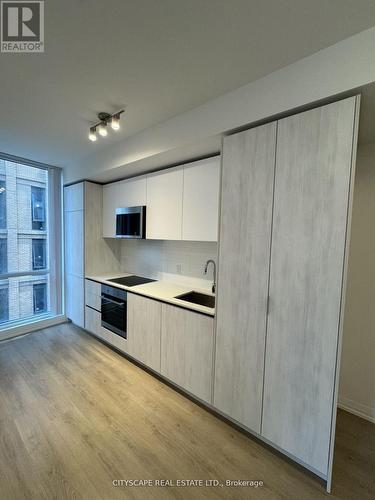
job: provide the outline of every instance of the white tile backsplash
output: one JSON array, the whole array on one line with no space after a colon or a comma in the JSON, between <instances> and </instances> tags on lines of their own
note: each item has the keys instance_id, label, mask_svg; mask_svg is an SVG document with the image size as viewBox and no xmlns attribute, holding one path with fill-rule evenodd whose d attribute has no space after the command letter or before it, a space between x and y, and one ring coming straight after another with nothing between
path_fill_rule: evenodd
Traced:
<instances>
[{"instance_id":1,"label":"white tile backsplash","mask_svg":"<svg viewBox=\"0 0 375 500\"><path fill-rule=\"evenodd\" d=\"M217 262L217 242L164 241L160 240L121 240L121 269L128 272L132 272L149 277L159 279L163 279L189 286L194 286L205 289L210 289L212 282L212 268L211 265L207 276L203 274L205 262L209 259L213 259Z\"/></svg>"}]
</instances>

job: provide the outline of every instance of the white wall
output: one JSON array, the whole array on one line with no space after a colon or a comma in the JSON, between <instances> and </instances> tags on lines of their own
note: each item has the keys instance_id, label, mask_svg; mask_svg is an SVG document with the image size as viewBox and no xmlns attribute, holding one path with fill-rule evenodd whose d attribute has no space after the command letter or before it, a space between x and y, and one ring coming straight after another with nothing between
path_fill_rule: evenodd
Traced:
<instances>
[{"instance_id":1,"label":"white wall","mask_svg":"<svg viewBox=\"0 0 375 500\"><path fill-rule=\"evenodd\" d=\"M354 195L351 239L349 259L347 290L340 378L339 399L339 406L375 422L375 144L359 146L358 151Z\"/></svg>"},{"instance_id":2,"label":"white wall","mask_svg":"<svg viewBox=\"0 0 375 500\"><path fill-rule=\"evenodd\" d=\"M121 268L123 271L130 272L154 278L171 280L183 285L199 287L206 289L210 289L212 282L212 267L210 267L207 276L203 274L204 265L208 259L214 259L217 263L217 243L211 242L172 241L150 240L123 240L121 244ZM180 265L180 270L176 267Z\"/></svg>"}]
</instances>

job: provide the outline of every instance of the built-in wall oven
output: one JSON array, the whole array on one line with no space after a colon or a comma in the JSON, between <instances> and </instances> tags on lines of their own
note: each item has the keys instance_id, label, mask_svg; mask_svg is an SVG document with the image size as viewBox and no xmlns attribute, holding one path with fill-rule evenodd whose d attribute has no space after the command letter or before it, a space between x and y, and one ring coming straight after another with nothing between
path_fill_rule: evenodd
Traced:
<instances>
[{"instance_id":1,"label":"built-in wall oven","mask_svg":"<svg viewBox=\"0 0 375 500\"><path fill-rule=\"evenodd\" d=\"M127 337L126 327L127 323L127 294L126 290L102 284L101 289L101 326L126 339Z\"/></svg>"}]
</instances>

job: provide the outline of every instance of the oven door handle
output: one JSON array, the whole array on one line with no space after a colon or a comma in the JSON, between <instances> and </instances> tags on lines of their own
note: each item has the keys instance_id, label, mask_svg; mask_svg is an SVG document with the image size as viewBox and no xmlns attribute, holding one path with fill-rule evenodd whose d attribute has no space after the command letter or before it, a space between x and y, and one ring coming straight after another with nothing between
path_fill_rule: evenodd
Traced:
<instances>
[{"instance_id":1,"label":"oven door handle","mask_svg":"<svg viewBox=\"0 0 375 500\"><path fill-rule=\"evenodd\" d=\"M101 294L101 299L110 303L111 303L122 306L125 305L125 301L123 300L116 300L111 298L111 299L106 296L102 295Z\"/></svg>"}]
</instances>

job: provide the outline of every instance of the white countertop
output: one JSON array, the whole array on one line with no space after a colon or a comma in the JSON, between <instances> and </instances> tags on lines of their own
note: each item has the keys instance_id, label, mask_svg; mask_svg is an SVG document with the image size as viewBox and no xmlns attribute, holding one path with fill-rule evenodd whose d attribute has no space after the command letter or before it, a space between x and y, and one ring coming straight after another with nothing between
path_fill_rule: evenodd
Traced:
<instances>
[{"instance_id":1,"label":"white countertop","mask_svg":"<svg viewBox=\"0 0 375 500\"><path fill-rule=\"evenodd\" d=\"M109 279L111 279L133 275L136 273L129 273L123 272L121 273L110 273L102 275L92 275L86 276L86 279L92 280L129 291L138 294L143 295L147 297L156 299L188 309L212 316L215 316L215 309L197 304L191 303L174 297L194 290L208 295L212 295L205 290L194 287L189 287L164 280L161 280L130 287L110 282Z\"/></svg>"}]
</instances>

